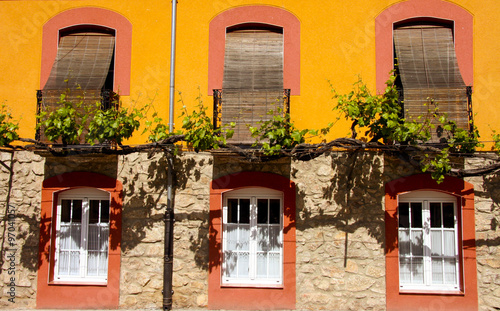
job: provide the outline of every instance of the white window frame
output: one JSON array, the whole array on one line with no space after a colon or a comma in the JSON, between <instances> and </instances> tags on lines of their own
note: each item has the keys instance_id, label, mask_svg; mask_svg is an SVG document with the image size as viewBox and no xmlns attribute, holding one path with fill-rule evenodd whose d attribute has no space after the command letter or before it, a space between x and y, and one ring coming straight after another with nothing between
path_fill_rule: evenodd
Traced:
<instances>
[{"instance_id":1,"label":"white window frame","mask_svg":"<svg viewBox=\"0 0 500 311\"><path fill-rule=\"evenodd\" d=\"M93 284L107 284L108 276L109 250L109 235L110 223L104 224L100 224L100 214L98 226L107 228L108 236L107 259L105 270L105 274L98 276L87 275L88 251L88 243L89 221L90 212L89 205L90 200L108 200L111 204L110 195L108 192L94 188L76 188L62 192L58 196L58 200L56 214L56 229L55 250L54 273L54 282ZM62 204L62 200L82 200L81 238L80 243L80 256L79 275L64 275L59 272L60 264L61 240L60 236L61 228ZM111 209L108 216L111 217Z\"/></svg>"},{"instance_id":2,"label":"white window frame","mask_svg":"<svg viewBox=\"0 0 500 311\"><path fill-rule=\"evenodd\" d=\"M275 287L281 287L283 284L283 193L272 189L253 187L228 192L223 195L223 211L222 216L223 220L222 245L222 266L221 273L222 285L229 286ZM250 199L250 226L249 251L249 270L248 277L231 277L226 275L227 267L225 258L228 246L227 230L228 222L228 199ZM280 214L279 227L279 235L276 240L279 246L279 266L278 277L272 278L259 278L257 275L257 245L258 241L257 226L257 199L279 199L280 205Z\"/></svg>"},{"instance_id":3,"label":"white window frame","mask_svg":"<svg viewBox=\"0 0 500 311\"><path fill-rule=\"evenodd\" d=\"M399 222L400 212L399 203L422 203L422 228L414 231L422 231L423 251L423 283L419 284L411 281L406 283L402 280L401 271L401 258L410 259L421 256L414 256L411 254L404 256L401 253L401 243L398 243L400 246L398 254L399 268L399 286L401 291L438 291L442 292L451 291L453 292L460 291L460 265L459 246L458 213L461 209L457 206L457 197L437 191L414 191L409 193L398 195L398 242L401 237L401 232L406 230L410 233L413 228L399 228ZM432 275L432 257L441 257L444 259L455 259L454 271L455 275L455 282L452 284L433 284ZM449 203L453 204L454 216L454 228L431 228L431 222L430 203ZM431 256L432 242L431 234L433 230L445 232L443 231L453 232L454 238L454 256ZM441 236L441 244L444 248L444 233ZM442 278L445 279L445 273L443 269ZM411 223L411 211L409 217Z\"/></svg>"}]
</instances>

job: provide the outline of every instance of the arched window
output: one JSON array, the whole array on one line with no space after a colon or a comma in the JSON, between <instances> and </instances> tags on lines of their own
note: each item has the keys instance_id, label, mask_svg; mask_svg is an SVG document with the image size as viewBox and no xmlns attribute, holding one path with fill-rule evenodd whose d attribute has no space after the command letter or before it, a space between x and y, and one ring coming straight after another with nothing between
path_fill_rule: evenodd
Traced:
<instances>
[{"instance_id":1,"label":"arched window","mask_svg":"<svg viewBox=\"0 0 500 311\"><path fill-rule=\"evenodd\" d=\"M55 261L55 281L69 281L77 283L106 283L108 276L109 230L110 222L110 193L93 188L78 188L62 192L58 197L57 207Z\"/></svg>"}]
</instances>

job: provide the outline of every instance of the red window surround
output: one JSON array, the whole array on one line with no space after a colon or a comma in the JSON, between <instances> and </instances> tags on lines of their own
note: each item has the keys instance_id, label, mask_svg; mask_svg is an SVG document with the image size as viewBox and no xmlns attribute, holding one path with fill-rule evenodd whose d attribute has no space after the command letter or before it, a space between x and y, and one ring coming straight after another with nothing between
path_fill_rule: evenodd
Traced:
<instances>
[{"instance_id":1,"label":"red window surround","mask_svg":"<svg viewBox=\"0 0 500 311\"><path fill-rule=\"evenodd\" d=\"M274 25L283 28L284 42L284 89L291 89L291 95L300 95L300 22L296 16L286 10L275 7L267 6L243 6L230 9L219 14L209 23L209 53L208 76L208 94L211 95L214 89L221 89L223 80L224 60L225 43L226 29L232 26L249 23Z\"/></svg>"},{"instance_id":2,"label":"red window surround","mask_svg":"<svg viewBox=\"0 0 500 311\"><path fill-rule=\"evenodd\" d=\"M121 241L121 216L123 195L121 183L115 179L100 174L87 172L73 172L56 176L45 180L42 185L41 219L40 224L40 236L37 283L37 309L116 309L119 305ZM57 284L53 283L55 233L55 212L58 200L58 194L65 190L78 187L91 187L110 192L110 233L108 267L108 281L106 285L71 285Z\"/></svg>"},{"instance_id":3,"label":"red window surround","mask_svg":"<svg viewBox=\"0 0 500 311\"><path fill-rule=\"evenodd\" d=\"M393 32L394 24L400 22L407 20L422 19L452 21L454 26L453 29L455 44L455 49L457 60L462 77L466 85L470 86L473 85L473 18L471 14L462 8L450 2L439 0L408 0L392 5L376 17L375 21L377 90L381 91L385 89L385 83L389 77L389 72L394 69L393 40Z\"/></svg>"},{"instance_id":4,"label":"red window surround","mask_svg":"<svg viewBox=\"0 0 500 311\"><path fill-rule=\"evenodd\" d=\"M276 174L257 172L241 172L221 177L212 181L210 188L210 217L209 240L209 288L208 305L209 309L239 309L248 310L295 309L296 293L296 274L295 270L296 252L295 184L287 178ZM283 209L284 213L283 234L284 247L283 252L283 287L279 288L226 287L222 287L221 276L222 208L223 194L228 191L239 189L247 187L265 187L283 192Z\"/></svg>"},{"instance_id":5,"label":"red window surround","mask_svg":"<svg viewBox=\"0 0 500 311\"><path fill-rule=\"evenodd\" d=\"M123 16L115 12L99 8L90 7L70 9L53 17L43 26L42 49L42 59L41 68L40 89L43 89L47 81L57 53L59 37L59 31L66 28L81 25L94 25L109 28L115 30L115 60L114 83L114 91L120 95L130 95L131 48L132 32L132 24Z\"/></svg>"},{"instance_id":6,"label":"red window surround","mask_svg":"<svg viewBox=\"0 0 500 311\"><path fill-rule=\"evenodd\" d=\"M473 185L457 178L447 176L441 184L436 184L429 173L404 177L387 183L385 187L386 263L386 306L388 311L395 310L405 310L409 311L416 310L478 310L477 278L475 238L474 190ZM459 227L459 241L461 284L462 289L460 294L428 293L401 293L399 289L399 253L397 241L398 237L398 224L397 211L399 194L417 190L424 190L444 192L452 195L457 196L457 212Z\"/></svg>"}]
</instances>

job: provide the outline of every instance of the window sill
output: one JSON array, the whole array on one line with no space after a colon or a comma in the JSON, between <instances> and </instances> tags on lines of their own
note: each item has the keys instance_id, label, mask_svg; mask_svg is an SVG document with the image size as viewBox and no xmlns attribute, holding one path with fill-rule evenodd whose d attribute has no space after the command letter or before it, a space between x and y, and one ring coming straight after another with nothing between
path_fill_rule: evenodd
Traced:
<instances>
[{"instance_id":1,"label":"window sill","mask_svg":"<svg viewBox=\"0 0 500 311\"><path fill-rule=\"evenodd\" d=\"M51 285L56 285L79 286L107 286L107 281L80 281L66 280L59 280L55 281L49 281L48 284Z\"/></svg>"},{"instance_id":2,"label":"window sill","mask_svg":"<svg viewBox=\"0 0 500 311\"><path fill-rule=\"evenodd\" d=\"M236 283L232 284L221 284L221 288L250 288L269 289L282 289L285 287L281 284L275 284L277 285L271 284L249 284Z\"/></svg>"},{"instance_id":3,"label":"window sill","mask_svg":"<svg viewBox=\"0 0 500 311\"><path fill-rule=\"evenodd\" d=\"M409 295L415 294L432 295L439 295L460 296L464 296L465 294L463 291L459 290L448 290L434 289L436 290L430 289L400 289L399 292L400 294Z\"/></svg>"}]
</instances>

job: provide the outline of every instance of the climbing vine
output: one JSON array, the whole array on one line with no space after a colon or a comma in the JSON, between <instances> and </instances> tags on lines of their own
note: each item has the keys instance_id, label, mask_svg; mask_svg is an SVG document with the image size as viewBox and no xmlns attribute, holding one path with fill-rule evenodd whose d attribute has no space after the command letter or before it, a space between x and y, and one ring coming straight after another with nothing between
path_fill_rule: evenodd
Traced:
<instances>
[{"instance_id":1,"label":"climbing vine","mask_svg":"<svg viewBox=\"0 0 500 311\"><path fill-rule=\"evenodd\" d=\"M19 128L18 122L13 122L11 114L8 110L5 104L0 105L0 146L5 146L10 145L10 143L14 141L19 139L19 136L17 132Z\"/></svg>"}]
</instances>

